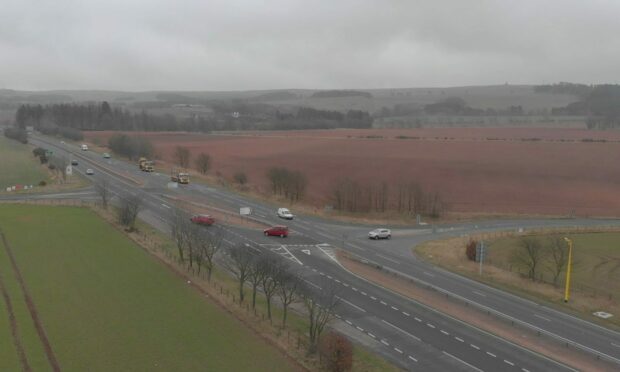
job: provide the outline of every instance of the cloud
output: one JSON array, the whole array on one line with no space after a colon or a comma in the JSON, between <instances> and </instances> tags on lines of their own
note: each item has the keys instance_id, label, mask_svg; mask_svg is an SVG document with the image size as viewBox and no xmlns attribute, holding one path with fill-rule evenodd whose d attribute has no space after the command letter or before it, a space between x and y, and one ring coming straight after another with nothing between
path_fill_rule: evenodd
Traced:
<instances>
[{"instance_id":1,"label":"cloud","mask_svg":"<svg viewBox=\"0 0 620 372\"><path fill-rule=\"evenodd\" d=\"M27 0L8 2L0 13L0 87L21 89L232 90L284 88L355 88L468 85L573 81L588 83L617 82L617 67L620 63L620 24L616 18L620 11L620 3L616 1L466 1L361 0L267 1L217 1L194 0L166 1L90 1L62 0L44 3Z\"/></svg>"}]
</instances>

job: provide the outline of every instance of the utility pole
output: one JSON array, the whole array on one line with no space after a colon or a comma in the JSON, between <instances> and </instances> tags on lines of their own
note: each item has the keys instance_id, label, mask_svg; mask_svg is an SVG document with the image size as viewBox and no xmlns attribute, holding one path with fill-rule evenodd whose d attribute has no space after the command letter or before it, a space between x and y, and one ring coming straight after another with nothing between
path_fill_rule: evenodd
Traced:
<instances>
[{"instance_id":1,"label":"utility pole","mask_svg":"<svg viewBox=\"0 0 620 372\"><path fill-rule=\"evenodd\" d=\"M566 281L565 285L564 302L567 303L569 299L570 291L570 284L572 265L572 255L573 241L570 239L565 237L564 240L568 243L569 247L569 253L567 266Z\"/></svg>"}]
</instances>

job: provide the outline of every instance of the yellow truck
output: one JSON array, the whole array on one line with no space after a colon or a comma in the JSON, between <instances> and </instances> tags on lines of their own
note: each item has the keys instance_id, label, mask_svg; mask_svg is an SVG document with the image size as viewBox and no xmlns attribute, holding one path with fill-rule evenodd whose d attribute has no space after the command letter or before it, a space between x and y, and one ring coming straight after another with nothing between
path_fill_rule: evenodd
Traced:
<instances>
[{"instance_id":1,"label":"yellow truck","mask_svg":"<svg viewBox=\"0 0 620 372\"><path fill-rule=\"evenodd\" d=\"M172 182L176 182L180 184L189 184L189 173L175 169L173 168L171 172L171 180Z\"/></svg>"},{"instance_id":2,"label":"yellow truck","mask_svg":"<svg viewBox=\"0 0 620 372\"><path fill-rule=\"evenodd\" d=\"M154 162L152 161L150 161L143 157L142 156L139 160L139 166L140 170L147 172L153 172L154 170Z\"/></svg>"}]
</instances>

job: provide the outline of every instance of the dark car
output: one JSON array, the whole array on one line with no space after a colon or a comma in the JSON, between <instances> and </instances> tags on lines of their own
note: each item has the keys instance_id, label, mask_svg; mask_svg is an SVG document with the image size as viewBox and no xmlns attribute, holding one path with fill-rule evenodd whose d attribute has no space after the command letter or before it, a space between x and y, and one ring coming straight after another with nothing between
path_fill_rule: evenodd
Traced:
<instances>
[{"instance_id":1,"label":"dark car","mask_svg":"<svg viewBox=\"0 0 620 372\"><path fill-rule=\"evenodd\" d=\"M201 214L200 215L196 215L191 218L192 222L197 224L209 226L213 224L215 222L214 218L209 215Z\"/></svg>"},{"instance_id":2,"label":"dark car","mask_svg":"<svg viewBox=\"0 0 620 372\"><path fill-rule=\"evenodd\" d=\"M78 165L78 161L76 160L72 160L71 163L72 166L76 166Z\"/></svg>"},{"instance_id":3,"label":"dark car","mask_svg":"<svg viewBox=\"0 0 620 372\"><path fill-rule=\"evenodd\" d=\"M264 235L267 236L278 236L283 238L288 236L289 232L288 227L284 226L274 226L264 230Z\"/></svg>"}]
</instances>

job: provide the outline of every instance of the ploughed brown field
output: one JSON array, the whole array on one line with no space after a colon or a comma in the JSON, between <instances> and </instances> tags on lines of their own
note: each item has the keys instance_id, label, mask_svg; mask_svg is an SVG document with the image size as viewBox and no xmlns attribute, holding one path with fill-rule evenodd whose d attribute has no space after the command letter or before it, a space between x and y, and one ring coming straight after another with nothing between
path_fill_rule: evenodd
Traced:
<instances>
[{"instance_id":1,"label":"ploughed brown field","mask_svg":"<svg viewBox=\"0 0 620 372\"><path fill-rule=\"evenodd\" d=\"M437 190L453 212L566 215L573 213L584 216L620 216L620 131L591 131L579 129L487 128L453 128L425 129L402 130L379 129L367 130L341 130L254 132L209 135L180 133L132 133L151 139L161 159L171 162L175 146L181 145L190 148L193 154L208 152L213 159L212 174L218 171L229 180L236 171L245 171L250 183L261 190L269 190L265 173L270 167L279 166L302 171L309 179L307 201L319 207L330 203L334 183L340 178L346 177L365 182L387 182L394 189L399 182L413 180L429 191ZM88 132L86 136L90 141L97 137L104 143L111 132Z\"/></svg>"}]
</instances>

